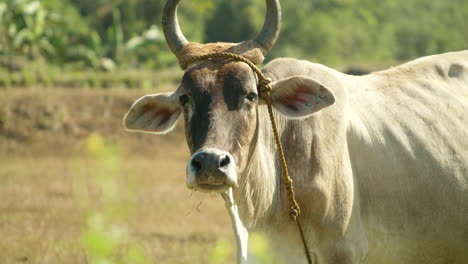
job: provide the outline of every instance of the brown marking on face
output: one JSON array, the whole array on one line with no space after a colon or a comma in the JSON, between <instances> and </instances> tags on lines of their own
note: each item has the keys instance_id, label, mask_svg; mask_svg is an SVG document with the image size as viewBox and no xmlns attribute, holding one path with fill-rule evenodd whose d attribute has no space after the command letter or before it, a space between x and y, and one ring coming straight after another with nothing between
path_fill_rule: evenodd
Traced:
<instances>
[{"instance_id":1,"label":"brown marking on face","mask_svg":"<svg viewBox=\"0 0 468 264\"><path fill-rule=\"evenodd\" d=\"M256 125L256 102L252 102L246 99L246 95L256 91L257 80L254 73L246 63L223 59L221 60L209 60L198 63L187 70L182 81L181 94L189 94L191 98L191 105L193 113L190 120L185 109L186 139L192 153L202 148L214 148L229 152L234 158L240 170L245 165L251 142L255 132Z\"/></svg>"}]
</instances>

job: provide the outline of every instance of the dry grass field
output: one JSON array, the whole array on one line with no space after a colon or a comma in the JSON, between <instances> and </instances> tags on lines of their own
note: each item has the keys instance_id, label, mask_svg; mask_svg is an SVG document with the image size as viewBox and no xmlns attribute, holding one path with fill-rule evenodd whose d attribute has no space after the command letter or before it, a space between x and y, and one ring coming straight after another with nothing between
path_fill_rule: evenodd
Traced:
<instances>
[{"instance_id":1,"label":"dry grass field","mask_svg":"<svg viewBox=\"0 0 468 264\"><path fill-rule=\"evenodd\" d=\"M189 154L186 146L181 122L172 134L164 136L145 135L126 132L121 128L121 119L133 100L148 92L144 90L84 90L35 88L0 90L0 217L0 262L4 264L17 263L227 263L234 263L234 241L231 230L231 224L220 196L193 193L185 187L185 164ZM254 243L254 247L264 250L262 244Z\"/></svg>"}]
</instances>

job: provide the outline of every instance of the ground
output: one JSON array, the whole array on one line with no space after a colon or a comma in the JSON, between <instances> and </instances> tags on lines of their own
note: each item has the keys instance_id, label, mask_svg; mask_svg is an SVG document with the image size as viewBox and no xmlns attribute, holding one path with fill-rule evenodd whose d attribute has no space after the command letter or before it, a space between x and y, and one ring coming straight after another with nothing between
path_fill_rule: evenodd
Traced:
<instances>
[{"instance_id":1,"label":"ground","mask_svg":"<svg viewBox=\"0 0 468 264\"><path fill-rule=\"evenodd\" d=\"M150 92L146 90L99 90L44 88L13 88L0 91L0 236L0 258L2 263L217 263L234 262L234 241L232 237L231 224L221 198L217 195L207 195L189 191L185 186L185 165L189 155L183 135L182 122L171 134L163 136L146 135L124 131L121 124L122 117L136 98Z\"/></svg>"}]
</instances>

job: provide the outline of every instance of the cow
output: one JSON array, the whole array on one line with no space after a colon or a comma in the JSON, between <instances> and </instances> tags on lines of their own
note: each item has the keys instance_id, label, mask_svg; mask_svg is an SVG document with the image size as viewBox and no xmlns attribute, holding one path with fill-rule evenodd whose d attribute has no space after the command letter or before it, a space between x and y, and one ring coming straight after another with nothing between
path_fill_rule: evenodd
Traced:
<instances>
[{"instance_id":1,"label":"cow","mask_svg":"<svg viewBox=\"0 0 468 264\"><path fill-rule=\"evenodd\" d=\"M278 58L266 64L262 72L272 80L271 100L282 144L302 213L300 218L314 263L468 263L468 50L424 57L386 70L360 76L350 76L320 64L289 58ZM161 135L170 131L181 114L185 121L186 140L192 156L188 162L186 183L188 188L206 192L223 192L232 187L242 221L248 230L262 230L270 240L279 261L287 263L306 263L301 241L294 222L290 220L286 194L282 186L281 169L264 100L258 96L256 88L258 77L246 63L230 59L210 59L187 64L191 57L221 51L238 54L259 65L278 38L281 14L279 0L266 0L267 14L262 30L256 38L239 43L191 43L184 37L178 23L176 11L179 0L168 0L164 9L163 26L166 40L184 70L182 82L175 92L146 95L133 104L124 119L125 129Z\"/></svg>"}]
</instances>

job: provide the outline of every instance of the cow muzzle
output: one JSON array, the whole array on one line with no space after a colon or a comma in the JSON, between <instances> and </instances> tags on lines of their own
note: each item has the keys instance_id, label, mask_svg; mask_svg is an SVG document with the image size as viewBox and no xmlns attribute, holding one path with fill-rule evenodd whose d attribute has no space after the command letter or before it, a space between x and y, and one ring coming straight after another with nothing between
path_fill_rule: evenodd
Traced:
<instances>
[{"instance_id":1,"label":"cow muzzle","mask_svg":"<svg viewBox=\"0 0 468 264\"><path fill-rule=\"evenodd\" d=\"M230 187L237 187L237 170L235 161L230 153L212 148L206 148L198 151L192 155L187 166L187 181L186 183L188 188L199 190L205 192L224 192Z\"/></svg>"}]
</instances>

